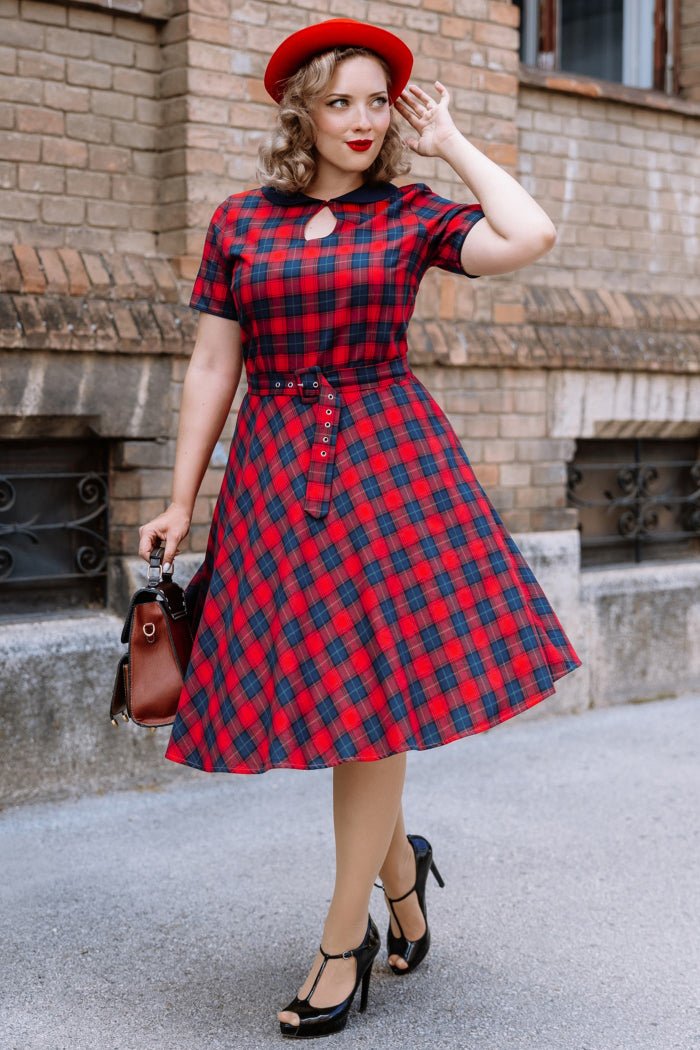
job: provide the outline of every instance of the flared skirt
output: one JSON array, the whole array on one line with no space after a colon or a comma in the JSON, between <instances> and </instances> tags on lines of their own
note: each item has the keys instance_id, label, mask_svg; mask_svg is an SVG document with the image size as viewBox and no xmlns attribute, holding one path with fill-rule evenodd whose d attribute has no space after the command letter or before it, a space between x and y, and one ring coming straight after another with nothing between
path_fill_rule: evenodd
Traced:
<instances>
[{"instance_id":1,"label":"flared skirt","mask_svg":"<svg viewBox=\"0 0 700 1050\"><path fill-rule=\"evenodd\" d=\"M304 511L306 475L316 422L316 406L291 397L246 394L241 404L204 557L186 592L198 624L192 654L166 753L168 759L210 772L259 773L274 768L314 769L349 761L373 761L401 751L429 749L491 728L553 695L555 682L582 664L546 595L479 481L449 420L420 381L411 373L395 381L343 395L342 426L338 431L330 508L323 518Z\"/></svg>"}]
</instances>

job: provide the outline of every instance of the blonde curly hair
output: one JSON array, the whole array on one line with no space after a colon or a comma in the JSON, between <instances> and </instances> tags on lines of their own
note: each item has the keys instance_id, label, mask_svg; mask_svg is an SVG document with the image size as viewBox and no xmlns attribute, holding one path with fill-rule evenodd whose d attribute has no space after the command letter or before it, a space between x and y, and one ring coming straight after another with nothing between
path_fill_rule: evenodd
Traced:
<instances>
[{"instance_id":1,"label":"blonde curly hair","mask_svg":"<svg viewBox=\"0 0 700 1050\"><path fill-rule=\"evenodd\" d=\"M365 47L355 46L340 46L314 56L285 81L283 96L277 110L275 124L268 138L259 146L256 176L264 185L271 186L285 193L304 192L315 177L314 136L315 126L310 111L314 104L326 91L338 64L345 59L357 55L365 55L376 59L383 68L389 85L391 72L383 57ZM390 123L378 156L364 174L364 182L388 181L411 170L411 163L401 138L396 109L390 108Z\"/></svg>"}]
</instances>

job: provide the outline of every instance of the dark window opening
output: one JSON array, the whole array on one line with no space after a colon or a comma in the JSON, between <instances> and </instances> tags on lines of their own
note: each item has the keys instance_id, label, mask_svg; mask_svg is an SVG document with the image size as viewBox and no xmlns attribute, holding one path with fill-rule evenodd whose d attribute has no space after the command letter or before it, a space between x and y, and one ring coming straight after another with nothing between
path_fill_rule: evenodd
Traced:
<instances>
[{"instance_id":1,"label":"dark window opening","mask_svg":"<svg viewBox=\"0 0 700 1050\"><path fill-rule=\"evenodd\" d=\"M98 439L86 440L0 440L0 616L5 618L25 614L52 612L77 608L103 608L106 604L108 537L108 444Z\"/></svg>"},{"instance_id":2,"label":"dark window opening","mask_svg":"<svg viewBox=\"0 0 700 1050\"><path fill-rule=\"evenodd\" d=\"M562 6L560 47L561 69L622 83L623 25L623 4L621 0L591 2L591 0L568 0Z\"/></svg>"},{"instance_id":3,"label":"dark window opening","mask_svg":"<svg viewBox=\"0 0 700 1050\"><path fill-rule=\"evenodd\" d=\"M543 69L579 74L639 88L657 90L674 95L680 93L672 36L679 30L668 17L667 0L514 0L520 11L520 58L523 63Z\"/></svg>"},{"instance_id":4,"label":"dark window opening","mask_svg":"<svg viewBox=\"0 0 700 1050\"><path fill-rule=\"evenodd\" d=\"M599 565L655 559L675 559L700 555L700 449L697 442L661 439L586 439L578 441L574 460L568 464L567 504L579 508L582 566Z\"/></svg>"}]
</instances>

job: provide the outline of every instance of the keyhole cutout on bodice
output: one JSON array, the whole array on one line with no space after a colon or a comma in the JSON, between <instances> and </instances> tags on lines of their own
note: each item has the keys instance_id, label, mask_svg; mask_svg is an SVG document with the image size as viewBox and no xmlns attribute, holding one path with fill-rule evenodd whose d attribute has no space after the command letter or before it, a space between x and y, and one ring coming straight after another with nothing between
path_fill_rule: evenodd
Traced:
<instances>
[{"instance_id":1,"label":"keyhole cutout on bodice","mask_svg":"<svg viewBox=\"0 0 700 1050\"><path fill-rule=\"evenodd\" d=\"M304 236L306 240L320 239L327 236L332 233L336 226L337 222L337 218L326 204L320 211L314 214L304 227Z\"/></svg>"}]
</instances>

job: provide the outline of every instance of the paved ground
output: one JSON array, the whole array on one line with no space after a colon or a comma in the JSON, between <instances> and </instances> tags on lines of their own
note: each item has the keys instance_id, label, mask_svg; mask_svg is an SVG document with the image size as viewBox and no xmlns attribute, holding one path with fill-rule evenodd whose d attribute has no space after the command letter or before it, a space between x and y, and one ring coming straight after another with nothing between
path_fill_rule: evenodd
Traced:
<instances>
[{"instance_id":1,"label":"paved ground","mask_svg":"<svg viewBox=\"0 0 700 1050\"><path fill-rule=\"evenodd\" d=\"M427 884L433 947L419 970L405 978L390 973L384 947L375 963L367 1014L359 1015L357 995L345 1032L330 1038L336 1046L417 1050L687 1050L700 1046L698 805L700 696L595 710L578 716L524 717L438 749L409 755L406 807L408 830L427 834L446 885ZM4 1050L248 1050L284 1045L274 1013L296 992L313 957L332 886L331 771L274 771L258 776L209 776L185 771L176 787L19 808L0 815L0 1043ZM379 890L374 890L372 912L385 936L387 913Z\"/></svg>"}]
</instances>

